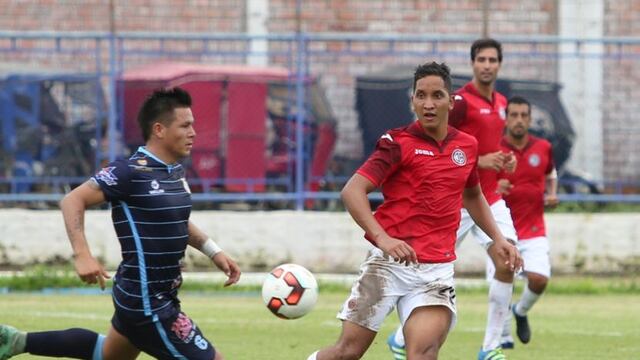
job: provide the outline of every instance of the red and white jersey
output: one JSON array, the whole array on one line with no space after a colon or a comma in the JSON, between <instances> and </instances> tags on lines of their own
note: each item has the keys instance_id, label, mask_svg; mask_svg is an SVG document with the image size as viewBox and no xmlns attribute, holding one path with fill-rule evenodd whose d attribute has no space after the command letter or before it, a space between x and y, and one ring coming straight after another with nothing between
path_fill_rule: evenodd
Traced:
<instances>
[{"instance_id":1,"label":"red and white jersey","mask_svg":"<svg viewBox=\"0 0 640 360\"><path fill-rule=\"evenodd\" d=\"M510 209L519 240L525 240L546 235L544 219L544 197L547 175L551 173L555 167L553 157L551 144L544 139L529 135L528 144L520 151L507 142L506 138L502 140L501 146L504 151L513 151L517 159L517 166L515 172L511 174L501 173L500 177L508 179L513 186L509 194L504 196L505 202Z\"/></svg>"},{"instance_id":2,"label":"red and white jersey","mask_svg":"<svg viewBox=\"0 0 640 360\"><path fill-rule=\"evenodd\" d=\"M378 140L375 151L357 171L381 189L384 196L384 201L373 215L390 236L406 241L415 250L419 263L439 263L450 262L456 259L455 251L456 231L459 225L462 205L462 193L465 187L472 187L478 185L477 164L477 141L472 137L449 126L447 137L440 143L425 134L418 121L406 127L390 130ZM370 237L365 233L366 238L371 241Z\"/></svg>"},{"instance_id":3,"label":"red and white jersey","mask_svg":"<svg viewBox=\"0 0 640 360\"><path fill-rule=\"evenodd\" d=\"M492 95L492 102L478 92L473 83L469 82L455 93L454 100L454 107L449 116L449 125L475 137L478 142L478 155L483 155L500 150L500 143L504 133L507 99L495 90ZM497 192L497 171L485 169L478 169L482 191L490 206L502 198Z\"/></svg>"}]
</instances>

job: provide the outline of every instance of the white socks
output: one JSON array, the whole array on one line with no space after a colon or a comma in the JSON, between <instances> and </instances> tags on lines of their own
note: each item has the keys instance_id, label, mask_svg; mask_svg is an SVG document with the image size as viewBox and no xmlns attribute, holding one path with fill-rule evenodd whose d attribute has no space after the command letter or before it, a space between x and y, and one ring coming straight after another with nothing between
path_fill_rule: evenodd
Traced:
<instances>
[{"instance_id":1,"label":"white socks","mask_svg":"<svg viewBox=\"0 0 640 360\"><path fill-rule=\"evenodd\" d=\"M402 325L400 325L395 332L394 337L395 335L395 340L396 344L402 347L406 346L405 345L405 341L403 333L403 329Z\"/></svg>"},{"instance_id":2,"label":"white socks","mask_svg":"<svg viewBox=\"0 0 640 360\"><path fill-rule=\"evenodd\" d=\"M518 315L523 316L527 315L528 312L538 300L541 294L537 294L530 290L528 286L525 286L524 290L519 301L516 305L515 310Z\"/></svg>"},{"instance_id":3,"label":"white socks","mask_svg":"<svg viewBox=\"0 0 640 360\"><path fill-rule=\"evenodd\" d=\"M308 360L317 360L317 355L319 351L316 351L310 355L307 359Z\"/></svg>"},{"instance_id":4,"label":"white socks","mask_svg":"<svg viewBox=\"0 0 640 360\"><path fill-rule=\"evenodd\" d=\"M487 323L483 345L483 350L496 349L500 344L501 336L505 320L509 313L509 306L512 295L513 284L499 281L500 280L493 279L490 285L489 294L489 305Z\"/></svg>"}]
</instances>

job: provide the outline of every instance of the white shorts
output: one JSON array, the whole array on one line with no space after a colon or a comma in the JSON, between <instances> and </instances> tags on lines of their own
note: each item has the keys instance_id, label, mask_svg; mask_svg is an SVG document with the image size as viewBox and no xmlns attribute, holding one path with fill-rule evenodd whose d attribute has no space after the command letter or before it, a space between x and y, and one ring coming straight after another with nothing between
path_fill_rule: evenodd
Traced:
<instances>
[{"instance_id":1,"label":"white shorts","mask_svg":"<svg viewBox=\"0 0 640 360\"><path fill-rule=\"evenodd\" d=\"M384 254L379 248L373 248L369 253L367 260L361 265L360 274L353 284L350 295L337 315L338 319L350 321L373 331L378 332L385 318L397 307L398 315L403 326L414 309L424 306L445 306L452 312L452 320L450 330L454 327L456 320L456 297L454 283L454 263L421 264L409 265L400 264Z\"/></svg>"},{"instance_id":2,"label":"white shorts","mask_svg":"<svg viewBox=\"0 0 640 360\"><path fill-rule=\"evenodd\" d=\"M549 279L551 274L550 253L550 248L548 239L545 237L535 237L530 239L521 240L517 243L517 247L524 261L524 266L523 273L518 274L521 276L527 275L525 273L534 273L539 274ZM486 267L486 275L488 280L492 279L495 271L494 264L489 258Z\"/></svg>"},{"instance_id":3,"label":"white shorts","mask_svg":"<svg viewBox=\"0 0 640 360\"><path fill-rule=\"evenodd\" d=\"M473 235L477 242L486 250L492 244L493 240L476 225L466 209L461 209L461 218L460 225L457 232L457 236L456 247L459 247L463 240L469 232ZM498 227L504 237L517 243L517 235L511 216L510 211L503 198L490 206L491 211Z\"/></svg>"}]
</instances>

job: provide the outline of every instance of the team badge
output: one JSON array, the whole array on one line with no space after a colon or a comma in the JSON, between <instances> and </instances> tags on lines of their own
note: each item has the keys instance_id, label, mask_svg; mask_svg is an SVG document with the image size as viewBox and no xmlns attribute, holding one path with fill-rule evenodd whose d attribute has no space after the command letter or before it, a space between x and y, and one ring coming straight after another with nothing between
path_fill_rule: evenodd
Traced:
<instances>
[{"instance_id":1,"label":"team badge","mask_svg":"<svg viewBox=\"0 0 640 360\"><path fill-rule=\"evenodd\" d=\"M533 167L536 167L540 165L541 160L539 156L540 155L535 154L531 154L528 159L528 163Z\"/></svg>"},{"instance_id":2,"label":"team badge","mask_svg":"<svg viewBox=\"0 0 640 360\"><path fill-rule=\"evenodd\" d=\"M146 166L148 163L146 159L138 159L137 162L139 165Z\"/></svg>"},{"instance_id":3,"label":"team badge","mask_svg":"<svg viewBox=\"0 0 640 360\"><path fill-rule=\"evenodd\" d=\"M101 181L105 183L106 185L110 186L117 185L117 181L118 179L113 173L113 169L114 171L115 167L105 167L100 170L95 176L96 179Z\"/></svg>"},{"instance_id":4,"label":"team badge","mask_svg":"<svg viewBox=\"0 0 640 360\"><path fill-rule=\"evenodd\" d=\"M499 112L499 115L502 120L506 120L506 109L504 108L500 108L498 112Z\"/></svg>"},{"instance_id":5,"label":"team badge","mask_svg":"<svg viewBox=\"0 0 640 360\"><path fill-rule=\"evenodd\" d=\"M451 155L452 160L456 165L461 166L465 165L467 161L466 155L461 149L457 149L453 151L452 156Z\"/></svg>"},{"instance_id":6,"label":"team badge","mask_svg":"<svg viewBox=\"0 0 640 360\"><path fill-rule=\"evenodd\" d=\"M164 189L160 189L160 185L158 181L154 179L154 180L151 181L150 185L152 189L152 190L149 191L149 194L160 194L164 193Z\"/></svg>"}]
</instances>

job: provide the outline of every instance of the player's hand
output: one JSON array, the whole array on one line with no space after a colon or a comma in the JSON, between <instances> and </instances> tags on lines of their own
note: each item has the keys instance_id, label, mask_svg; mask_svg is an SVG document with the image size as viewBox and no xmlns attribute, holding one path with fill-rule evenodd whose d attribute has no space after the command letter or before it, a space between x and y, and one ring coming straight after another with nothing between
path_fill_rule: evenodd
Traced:
<instances>
[{"instance_id":1,"label":"player's hand","mask_svg":"<svg viewBox=\"0 0 640 360\"><path fill-rule=\"evenodd\" d=\"M504 166L505 162L505 154L501 151L496 151L496 152L485 154L478 157L478 167L482 169L490 169L498 172L502 170Z\"/></svg>"},{"instance_id":2,"label":"player's hand","mask_svg":"<svg viewBox=\"0 0 640 360\"><path fill-rule=\"evenodd\" d=\"M511 151L505 155L504 160L504 170L509 173L511 173L515 172L517 165L517 159L514 154L513 151Z\"/></svg>"},{"instance_id":3,"label":"player's hand","mask_svg":"<svg viewBox=\"0 0 640 360\"><path fill-rule=\"evenodd\" d=\"M505 240L495 241L489 250L494 251L499 257L503 259L505 265L513 272L519 272L522 268L524 264L521 256L515 245Z\"/></svg>"},{"instance_id":4,"label":"player's hand","mask_svg":"<svg viewBox=\"0 0 640 360\"><path fill-rule=\"evenodd\" d=\"M105 290L105 281L111 277L104 269L102 265L99 261L89 254L82 254L75 256L74 266L78 275L82 281L88 284L94 284L99 283L101 289Z\"/></svg>"},{"instance_id":5,"label":"player's hand","mask_svg":"<svg viewBox=\"0 0 640 360\"><path fill-rule=\"evenodd\" d=\"M224 273L228 278L224 285L225 287L237 283L239 280L241 273L240 269L236 262L225 254L224 252L219 252L213 256L212 260L216 267Z\"/></svg>"},{"instance_id":6,"label":"player's hand","mask_svg":"<svg viewBox=\"0 0 640 360\"><path fill-rule=\"evenodd\" d=\"M405 263L405 265L413 264L417 263L417 256L415 252L411 246L404 241L385 235L375 240L377 247L381 249L385 253L392 257L396 261L401 263Z\"/></svg>"},{"instance_id":7,"label":"player's hand","mask_svg":"<svg viewBox=\"0 0 640 360\"><path fill-rule=\"evenodd\" d=\"M554 208L559 204L559 200L556 194L546 194L544 198L544 203L545 207Z\"/></svg>"},{"instance_id":8,"label":"player's hand","mask_svg":"<svg viewBox=\"0 0 640 360\"><path fill-rule=\"evenodd\" d=\"M507 179L499 179L498 182L497 192L504 195L509 195L511 190L513 189L514 185L510 183L511 182Z\"/></svg>"}]
</instances>

